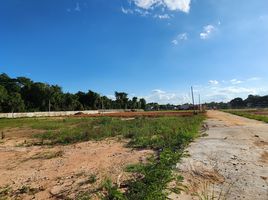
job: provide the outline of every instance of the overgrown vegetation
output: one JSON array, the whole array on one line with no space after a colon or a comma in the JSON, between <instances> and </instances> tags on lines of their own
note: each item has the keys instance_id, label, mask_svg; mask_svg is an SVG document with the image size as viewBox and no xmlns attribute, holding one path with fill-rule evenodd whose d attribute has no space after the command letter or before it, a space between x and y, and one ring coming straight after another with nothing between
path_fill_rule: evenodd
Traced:
<instances>
[{"instance_id":1,"label":"overgrown vegetation","mask_svg":"<svg viewBox=\"0 0 268 200\"><path fill-rule=\"evenodd\" d=\"M253 112L251 112L240 110L242 111L236 110L225 110L225 111L230 113L236 115L244 117L251 119L256 119L254 120L262 121L268 123L268 116L266 115L262 115L260 111L260 114L257 114Z\"/></svg>"},{"instance_id":2,"label":"overgrown vegetation","mask_svg":"<svg viewBox=\"0 0 268 200\"><path fill-rule=\"evenodd\" d=\"M44 142L49 140L51 144L68 144L82 141L95 140L99 140L110 137L124 138L129 140L128 146L132 148L144 148L156 150L156 155L152 156L146 164L143 163L129 166L125 170L132 173L135 178L126 182L126 188L122 189L108 180L104 183L101 191L104 199L123 200L127 199L132 200L156 200L167 199L169 192L180 192L181 188L179 184L170 188L170 182L179 182L183 179L179 176L173 174L173 168L179 161L183 154L184 148L198 135L198 131L204 118L203 114L189 117L166 117L150 118L142 117L130 120L123 120L119 118L100 117L98 118L68 118L62 119L58 118L54 119L50 118L46 119L26 119L0 120L0 127L4 128L7 124L12 127L14 123L22 127L29 127L37 129L47 130L43 133L34 136ZM86 199L92 194L86 193L79 199ZM89 183L96 181L94 176L89 179ZM3 121L7 122L6 125Z\"/></svg>"}]
</instances>

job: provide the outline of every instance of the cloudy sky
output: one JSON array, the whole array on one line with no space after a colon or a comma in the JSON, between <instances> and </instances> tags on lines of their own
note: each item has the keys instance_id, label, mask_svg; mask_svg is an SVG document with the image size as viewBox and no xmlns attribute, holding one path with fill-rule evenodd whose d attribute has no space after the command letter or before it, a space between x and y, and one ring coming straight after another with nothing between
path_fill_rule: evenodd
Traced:
<instances>
[{"instance_id":1,"label":"cloudy sky","mask_svg":"<svg viewBox=\"0 0 268 200\"><path fill-rule=\"evenodd\" d=\"M86 91L90 89L105 95L111 95L116 91L124 91L133 96L145 97L149 101L155 101L161 103L189 103L190 85L194 86L196 96L200 93L202 101L226 101L239 96L244 98L249 94L268 95L268 0L247 1L243 0L78 0L47 0L43 1L29 0L2 0L0 6L0 73L4 72L12 76L26 76L38 81L61 85L64 91L75 92L79 90Z\"/></svg>"}]
</instances>

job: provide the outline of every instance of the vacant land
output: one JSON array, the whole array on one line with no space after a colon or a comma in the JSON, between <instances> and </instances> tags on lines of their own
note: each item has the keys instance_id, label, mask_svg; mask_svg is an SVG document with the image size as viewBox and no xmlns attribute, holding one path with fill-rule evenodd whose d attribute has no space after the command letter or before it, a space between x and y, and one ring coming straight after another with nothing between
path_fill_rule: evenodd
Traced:
<instances>
[{"instance_id":1,"label":"vacant land","mask_svg":"<svg viewBox=\"0 0 268 200\"><path fill-rule=\"evenodd\" d=\"M249 119L218 111L208 111L208 119L206 122L208 129L206 137L200 138L191 144L188 150L191 157L184 158L182 164L178 165L179 170L185 178L185 182L188 187L188 192L177 199L225 199L229 200L238 199L245 199L250 200L254 199L263 200L268 200L268 128L268 124L254 120ZM199 197L193 197L192 193Z\"/></svg>"},{"instance_id":2,"label":"vacant land","mask_svg":"<svg viewBox=\"0 0 268 200\"><path fill-rule=\"evenodd\" d=\"M161 114L149 113L149 116L132 115L124 118L118 116L114 117L83 117L79 116L63 118L5 119L0 120L1 137L0 144L0 199L84 199L165 199L169 193L180 192L182 177L178 174L173 172L173 168L182 157L184 148L197 136L204 117L201 115L187 116L174 112Z\"/></svg>"}]
</instances>

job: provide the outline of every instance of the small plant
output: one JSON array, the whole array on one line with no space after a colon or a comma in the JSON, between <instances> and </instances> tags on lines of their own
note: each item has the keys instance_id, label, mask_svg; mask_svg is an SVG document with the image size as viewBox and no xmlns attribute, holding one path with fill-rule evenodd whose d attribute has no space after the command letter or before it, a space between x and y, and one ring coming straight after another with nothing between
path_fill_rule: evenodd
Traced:
<instances>
[{"instance_id":1,"label":"small plant","mask_svg":"<svg viewBox=\"0 0 268 200\"><path fill-rule=\"evenodd\" d=\"M31 159L51 159L63 156L63 151L59 150L61 151L47 151L35 154L32 158L31 156Z\"/></svg>"},{"instance_id":2,"label":"small plant","mask_svg":"<svg viewBox=\"0 0 268 200\"><path fill-rule=\"evenodd\" d=\"M103 200L126 200L126 198L124 194L117 189L119 188L115 185L113 185L112 181L109 179L108 179L104 181L102 187L104 191L105 194L104 195Z\"/></svg>"},{"instance_id":3,"label":"small plant","mask_svg":"<svg viewBox=\"0 0 268 200\"><path fill-rule=\"evenodd\" d=\"M1 139L3 140L5 137L5 135L3 131L1 133Z\"/></svg>"},{"instance_id":4,"label":"small plant","mask_svg":"<svg viewBox=\"0 0 268 200\"><path fill-rule=\"evenodd\" d=\"M84 181L79 184L81 185L92 184L96 182L97 181L97 177L96 174L90 174L90 176Z\"/></svg>"},{"instance_id":5,"label":"small plant","mask_svg":"<svg viewBox=\"0 0 268 200\"><path fill-rule=\"evenodd\" d=\"M97 177L96 174L91 174L88 179L87 182L87 183L92 184L96 182L97 181Z\"/></svg>"},{"instance_id":6,"label":"small plant","mask_svg":"<svg viewBox=\"0 0 268 200\"><path fill-rule=\"evenodd\" d=\"M84 193L80 193L76 199L79 200L90 200L91 199L91 195L87 192L82 192Z\"/></svg>"},{"instance_id":7,"label":"small plant","mask_svg":"<svg viewBox=\"0 0 268 200\"><path fill-rule=\"evenodd\" d=\"M7 199L8 196L11 191L11 188L8 186L3 186L5 187L1 187L0 190L0 199L2 200Z\"/></svg>"}]
</instances>

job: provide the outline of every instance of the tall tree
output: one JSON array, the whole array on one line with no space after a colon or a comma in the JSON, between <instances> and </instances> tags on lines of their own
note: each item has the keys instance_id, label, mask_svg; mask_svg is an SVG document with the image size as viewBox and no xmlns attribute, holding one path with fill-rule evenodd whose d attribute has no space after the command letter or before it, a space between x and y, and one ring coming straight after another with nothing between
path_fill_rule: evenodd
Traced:
<instances>
[{"instance_id":1,"label":"tall tree","mask_svg":"<svg viewBox=\"0 0 268 200\"><path fill-rule=\"evenodd\" d=\"M19 93L13 93L8 96L5 106L4 107L4 108L6 112L23 112L25 108L24 106L24 102Z\"/></svg>"},{"instance_id":2,"label":"tall tree","mask_svg":"<svg viewBox=\"0 0 268 200\"><path fill-rule=\"evenodd\" d=\"M241 108L245 107L245 104L242 98L236 98L230 101L230 103L231 107L234 108Z\"/></svg>"},{"instance_id":3,"label":"tall tree","mask_svg":"<svg viewBox=\"0 0 268 200\"><path fill-rule=\"evenodd\" d=\"M6 88L0 85L0 112L4 112L4 104L7 100L8 96L7 90L5 89Z\"/></svg>"},{"instance_id":4,"label":"tall tree","mask_svg":"<svg viewBox=\"0 0 268 200\"><path fill-rule=\"evenodd\" d=\"M128 99L128 94L123 92L115 92L115 96L116 100L117 108L122 109L127 109Z\"/></svg>"},{"instance_id":5,"label":"tall tree","mask_svg":"<svg viewBox=\"0 0 268 200\"><path fill-rule=\"evenodd\" d=\"M146 107L146 100L143 98L141 98L140 101L141 109L144 109L145 111Z\"/></svg>"}]
</instances>

